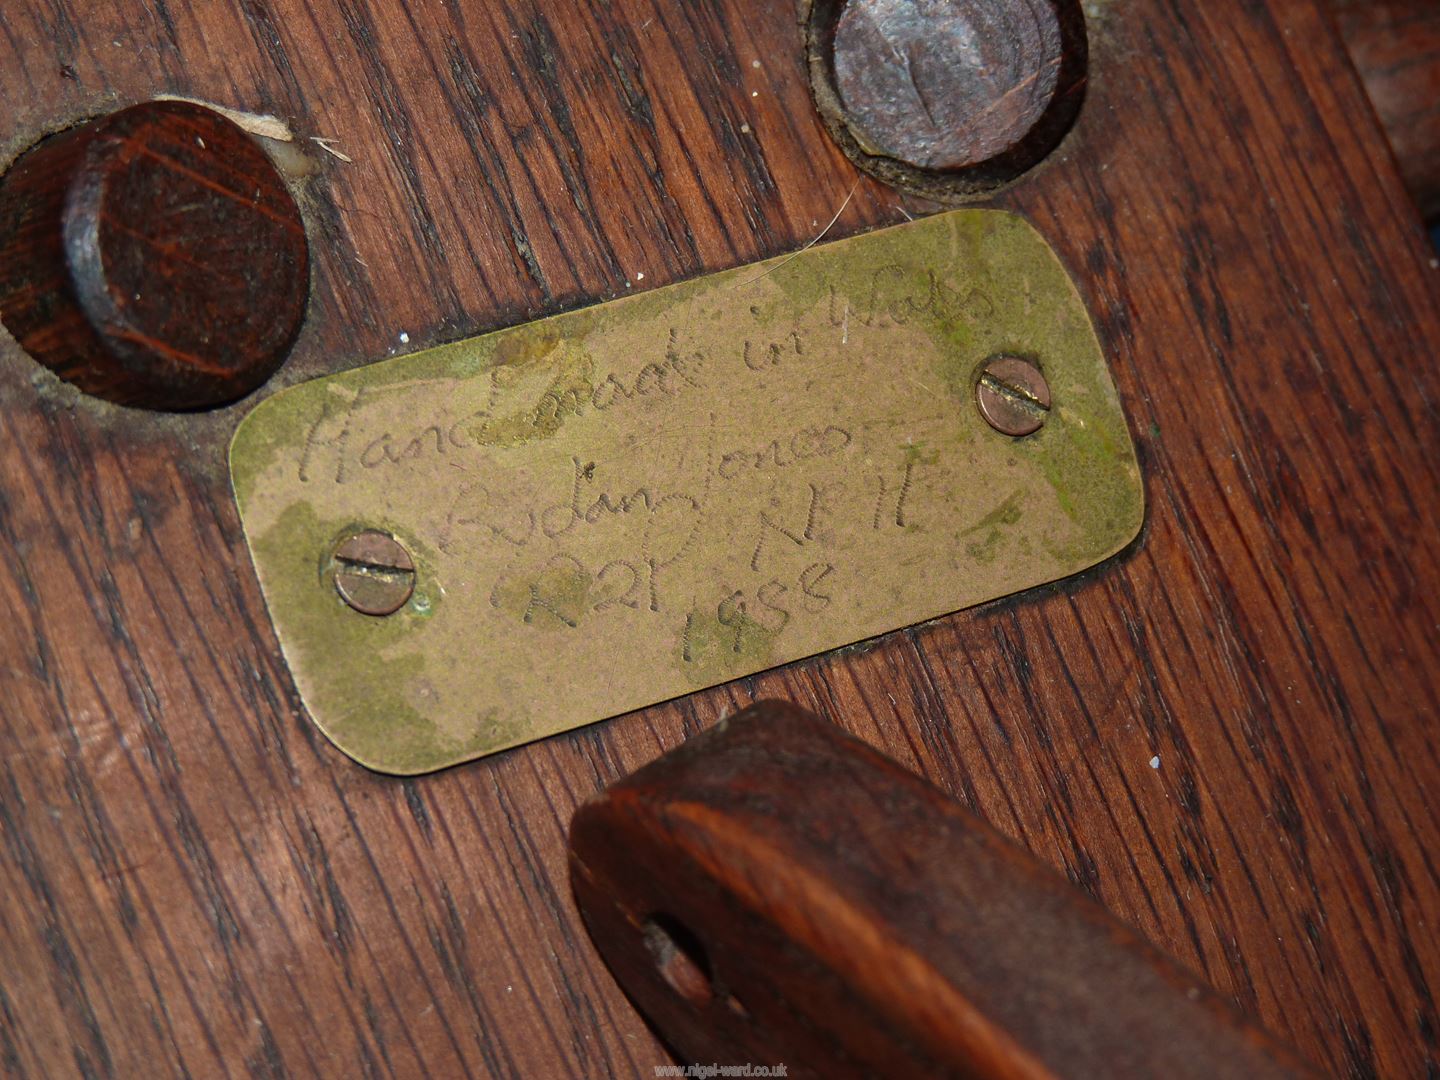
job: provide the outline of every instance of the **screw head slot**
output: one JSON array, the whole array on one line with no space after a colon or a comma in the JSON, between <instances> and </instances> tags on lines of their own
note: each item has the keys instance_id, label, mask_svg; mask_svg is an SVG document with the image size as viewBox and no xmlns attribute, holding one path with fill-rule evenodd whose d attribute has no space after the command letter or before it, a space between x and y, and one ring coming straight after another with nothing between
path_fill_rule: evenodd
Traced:
<instances>
[{"instance_id":1,"label":"screw head slot","mask_svg":"<svg viewBox=\"0 0 1440 1080\"><path fill-rule=\"evenodd\" d=\"M332 556L334 586L349 607L363 614L380 617L391 615L405 605L413 594L416 580L415 566L409 553L395 538L386 533L371 529L353 534L338 545Z\"/></svg>"},{"instance_id":2,"label":"screw head slot","mask_svg":"<svg viewBox=\"0 0 1440 1080\"><path fill-rule=\"evenodd\" d=\"M1013 437L1022 437L1038 431L1047 420L1051 404L1051 396L1048 384L1036 365L1030 360L1013 355L1003 354L991 358L986 363L976 387L976 402L982 416L995 430Z\"/></svg>"}]
</instances>

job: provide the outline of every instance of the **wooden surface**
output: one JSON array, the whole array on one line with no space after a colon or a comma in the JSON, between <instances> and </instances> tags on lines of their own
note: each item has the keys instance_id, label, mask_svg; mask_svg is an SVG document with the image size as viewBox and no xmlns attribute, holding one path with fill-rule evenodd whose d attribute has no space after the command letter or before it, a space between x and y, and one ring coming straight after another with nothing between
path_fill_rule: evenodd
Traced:
<instances>
[{"instance_id":1,"label":"wooden surface","mask_svg":"<svg viewBox=\"0 0 1440 1080\"><path fill-rule=\"evenodd\" d=\"M1440 288L1422 230L1320 0L1113 0L1091 5L1091 80L1082 117L1061 151L998 202L1026 214L1059 249L1095 313L1148 472L1149 526L1130 553L1079 580L431 777L402 783L365 773L327 745L300 711L270 632L224 479L224 439L244 409L157 418L80 398L4 342L0 374L0 1068L14 1075L645 1075L667 1058L591 952L567 891L564 828L576 803L759 693L816 708L927 777L1066 874L1315 1061L1342 1075L1420 1076L1440 1066L1437 692L1440 688L1437 506ZM789 7L752 0L254 1L229 6L178 0L8 0L0 14L0 146L7 155L73 119L165 91L279 115L295 127L314 265L312 316L281 382L794 248L817 233L855 188L835 236L921 210L855 174L814 117Z\"/></svg>"},{"instance_id":2,"label":"wooden surface","mask_svg":"<svg viewBox=\"0 0 1440 1080\"><path fill-rule=\"evenodd\" d=\"M786 1062L791 1078L950 1077L974 1080L1090 1080L1097 1077L1288 1080L1315 1075L1305 1063L1055 872L929 784L827 721L785 702L763 701L719 723L612 786L576 811L569 839L571 883L586 929L618 982L683 1061L730 1063Z\"/></svg>"}]
</instances>

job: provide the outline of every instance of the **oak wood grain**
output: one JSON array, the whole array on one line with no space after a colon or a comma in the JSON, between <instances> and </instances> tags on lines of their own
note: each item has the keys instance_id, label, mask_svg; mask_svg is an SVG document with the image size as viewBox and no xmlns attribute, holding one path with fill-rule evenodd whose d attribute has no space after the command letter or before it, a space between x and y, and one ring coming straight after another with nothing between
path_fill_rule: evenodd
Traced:
<instances>
[{"instance_id":1,"label":"oak wood grain","mask_svg":"<svg viewBox=\"0 0 1440 1080\"><path fill-rule=\"evenodd\" d=\"M929 779L1067 875L1298 1049L1340 1075L1418 1076L1440 1068L1440 876L1436 869L1440 590L1437 508L1440 293L1432 257L1357 79L1318 0L1115 0L1090 5L1090 82L1078 125L1053 158L997 201L1032 219L1075 273L1096 320L1143 456L1150 506L1147 532L1125 556L1079 579L421 780L369 775L330 747L302 714L270 630L224 477L224 441L245 408L158 418L78 396L5 341L0 348L0 944L0 1071L21 1075L647 1075L666 1056L591 952L566 888L564 827L579 801L756 696L785 697L822 712ZM295 356L270 386L799 247L855 192L831 235L849 234L926 209L855 173L814 116L791 8L746 0L432 0L242 0L8 0L0 10L0 158L75 120L166 92L281 117L297 134L289 164L311 237L311 311Z\"/></svg>"}]
</instances>

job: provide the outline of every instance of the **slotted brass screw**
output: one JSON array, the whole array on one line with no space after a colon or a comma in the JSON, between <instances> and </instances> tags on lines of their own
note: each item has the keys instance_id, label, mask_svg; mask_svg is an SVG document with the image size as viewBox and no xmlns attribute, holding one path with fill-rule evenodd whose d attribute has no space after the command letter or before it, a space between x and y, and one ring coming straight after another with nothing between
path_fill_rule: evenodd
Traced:
<instances>
[{"instance_id":1,"label":"slotted brass screw","mask_svg":"<svg viewBox=\"0 0 1440 1080\"><path fill-rule=\"evenodd\" d=\"M1021 437L1034 433L1046 422L1051 405L1050 388L1034 362L1021 357L1001 354L988 360L976 388L976 400L980 413L995 430L1013 437Z\"/></svg>"},{"instance_id":2,"label":"slotted brass screw","mask_svg":"<svg viewBox=\"0 0 1440 1080\"><path fill-rule=\"evenodd\" d=\"M407 603L414 591L416 576L413 560L404 547L389 534L376 530L365 530L351 536L337 546L332 556L335 588L343 600L355 611L372 616L387 616L397 611Z\"/></svg>"}]
</instances>

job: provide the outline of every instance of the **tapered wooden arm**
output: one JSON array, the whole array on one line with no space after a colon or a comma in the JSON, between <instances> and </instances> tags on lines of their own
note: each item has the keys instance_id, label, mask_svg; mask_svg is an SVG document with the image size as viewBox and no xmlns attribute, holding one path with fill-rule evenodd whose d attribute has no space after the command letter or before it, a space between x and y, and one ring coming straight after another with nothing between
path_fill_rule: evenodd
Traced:
<instances>
[{"instance_id":1,"label":"tapered wooden arm","mask_svg":"<svg viewBox=\"0 0 1440 1080\"><path fill-rule=\"evenodd\" d=\"M788 1075L848 1075L1030 1077L1281 1077L1307 1074L1305 1066L1203 984L1077 889L927 783L828 723L784 703L759 703L621 781L577 811L570 835L571 882L590 933L618 981L684 1061L787 1065Z\"/></svg>"}]
</instances>

